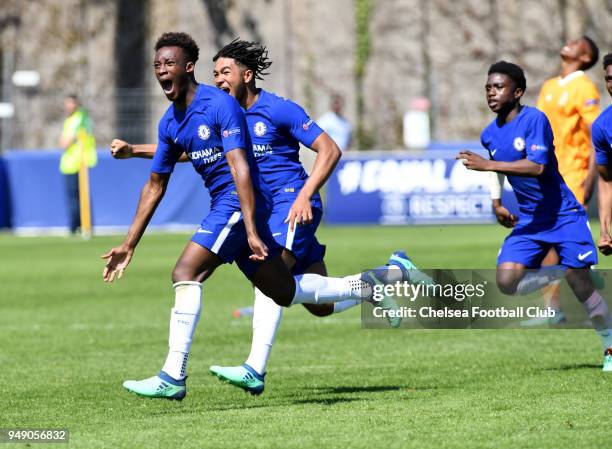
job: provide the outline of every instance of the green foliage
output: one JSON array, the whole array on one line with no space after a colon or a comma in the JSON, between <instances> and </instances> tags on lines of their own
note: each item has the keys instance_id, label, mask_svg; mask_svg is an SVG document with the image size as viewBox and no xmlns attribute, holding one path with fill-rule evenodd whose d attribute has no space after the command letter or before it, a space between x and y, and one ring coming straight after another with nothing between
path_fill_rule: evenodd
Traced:
<instances>
[{"instance_id":1,"label":"green foliage","mask_svg":"<svg viewBox=\"0 0 612 449\"><path fill-rule=\"evenodd\" d=\"M304 106L307 111L313 111L315 106L314 95L314 91L313 87L316 83L315 67L316 63L313 55L309 53L306 57L306 70L304 76L304 81L302 90L304 99Z\"/></svg>"},{"instance_id":2,"label":"green foliage","mask_svg":"<svg viewBox=\"0 0 612 449\"><path fill-rule=\"evenodd\" d=\"M360 150L372 148L375 143L373 136L367 129L364 124L365 109L364 104L363 80L371 51L370 20L370 16L372 8L372 0L355 0L356 39L355 60L355 77L357 110L356 137L357 145Z\"/></svg>"},{"instance_id":3,"label":"green foliage","mask_svg":"<svg viewBox=\"0 0 612 449\"><path fill-rule=\"evenodd\" d=\"M355 73L357 78L362 78L364 74L365 68L369 58L371 49L371 39L369 27L370 23L370 17L372 6L372 0L355 0L356 35L356 56Z\"/></svg>"}]
</instances>

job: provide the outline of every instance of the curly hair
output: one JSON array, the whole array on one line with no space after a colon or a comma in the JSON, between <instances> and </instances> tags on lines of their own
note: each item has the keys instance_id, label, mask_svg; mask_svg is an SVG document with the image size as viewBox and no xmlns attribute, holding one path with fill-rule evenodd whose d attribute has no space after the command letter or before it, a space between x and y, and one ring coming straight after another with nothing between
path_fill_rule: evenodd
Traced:
<instances>
[{"instance_id":1,"label":"curly hair","mask_svg":"<svg viewBox=\"0 0 612 449\"><path fill-rule=\"evenodd\" d=\"M182 48L187 56L187 61L190 61L194 63L198 60L199 54L199 48L194 39L189 34L182 32L166 32L159 37L155 45L155 51L157 51L161 48L165 47L174 46Z\"/></svg>"},{"instance_id":2,"label":"curly hair","mask_svg":"<svg viewBox=\"0 0 612 449\"><path fill-rule=\"evenodd\" d=\"M603 69L606 70L609 65L612 65L612 53L609 53L605 55L603 59Z\"/></svg>"},{"instance_id":3,"label":"curly hair","mask_svg":"<svg viewBox=\"0 0 612 449\"><path fill-rule=\"evenodd\" d=\"M230 58L252 70L255 78L263 80L262 76L270 74L266 70L273 64L268 58L268 52L265 46L259 43L255 42L244 41L237 38L225 46L212 58L215 63L220 58Z\"/></svg>"},{"instance_id":4,"label":"curly hair","mask_svg":"<svg viewBox=\"0 0 612 449\"><path fill-rule=\"evenodd\" d=\"M491 65L488 71L488 75L495 73L505 74L516 83L516 87L522 89L524 92L526 89L526 79L523 71L521 67L513 63L502 60L495 63Z\"/></svg>"}]
</instances>

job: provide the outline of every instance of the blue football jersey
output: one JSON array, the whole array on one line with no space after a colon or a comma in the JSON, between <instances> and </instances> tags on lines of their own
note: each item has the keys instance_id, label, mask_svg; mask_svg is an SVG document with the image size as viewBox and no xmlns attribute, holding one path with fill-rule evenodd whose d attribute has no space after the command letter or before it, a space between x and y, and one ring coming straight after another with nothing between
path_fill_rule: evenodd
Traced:
<instances>
[{"instance_id":1,"label":"blue football jersey","mask_svg":"<svg viewBox=\"0 0 612 449\"><path fill-rule=\"evenodd\" d=\"M201 176L210 193L212 205L227 192L236 191L229 165L225 157L226 152L239 148L244 149L247 155L255 191L261 190L258 171L250 148L251 142L243 110L235 99L223 91L211 86L199 84L191 103L185 111L176 110L174 104L170 106L160 121L158 129L158 145L153 161L151 171L157 173L171 173L178 159L183 152L187 154L194 168Z\"/></svg>"},{"instance_id":2,"label":"blue football jersey","mask_svg":"<svg viewBox=\"0 0 612 449\"><path fill-rule=\"evenodd\" d=\"M612 104L604 110L594 122L592 126L592 139L596 154L596 163L599 165L608 165L612 160Z\"/></svg>"},{"instance_id":3,"label":"blue football jersey","mask_svg":"<svg viewBox=\"0 0 612 449\"><path fill-rule=\"evenodd\" d=\"M306 113L300 106L291 101L267 92L261 89L257 101L245 112L253 147L253 151L261 176L273 194L283 191L298 191L308 177L299 159L299 153L300 143L310 147L314 141L323 131Z\"/></svg>"},{"instance_id":4,"label":"blue football jersey","mask_svg":"<svg viewBox=\"0 0 612 449\"><path fill-rule=\"evenodd\" d=\"M554 150L552 129L545 114L533 107L523 106L518 115L510 123L498 124L497 120L492 121L481 134L481 143L487 149L492 160L510 162L526 159L546 166L541 176L507 176L516 196L520 212L519 225L556 222L560 216L574 215L578 212L584 213L583 209L567 186L559 173Z\"/></svg>"}]
</instances>

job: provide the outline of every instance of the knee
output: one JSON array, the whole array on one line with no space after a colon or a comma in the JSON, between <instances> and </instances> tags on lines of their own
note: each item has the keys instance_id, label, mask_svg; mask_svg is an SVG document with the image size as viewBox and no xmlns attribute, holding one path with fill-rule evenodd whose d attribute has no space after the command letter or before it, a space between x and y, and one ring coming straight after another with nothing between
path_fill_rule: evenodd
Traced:
<instances>
[{"instance_id":1,"label":"knee","mask_svg":"<svg viewBox=\"0 0 612 449\"><path fill-rule=\"evenodd\" d=\"M179 261L174 268L172 274L172 282L174 283L178 282L191 281L197 281L197 274L186 264L182 263Z\"/></svg>"},{"instance_id":2,"label":"knee","mask_svg":"<svg viewBox=\"0 0 612 449\"><path fill-rule=\"evenodd\" d=\"M273 300L278 305L284 307L289 307L293 301L295 294L295 281L291 277L291 282L283 283L285 282L258 282L254 284L263 294Z\"/></svg>"},{"instance_id":3,"label":"knee","mask_svg":"<svg viewBox=\"0 0 612 449\"><path fill-rule=\"evenodd\" d=\"M313 315L319 317L325 317L333 314L334 308L333 304L322 304L318 305L310 304L304 304L304 307Z\"/></svg>"},{"instance_id":4,"label":"knee","mask_svg":"<svg viewBox=\"0 0 612 449\"><path fill-rule=\"evenodd\" d=\"M266 291L266 290L260 288L265 295L271 298L274 302L280 306L285 307L289 307L291 304L294 298L293 292L286 288L272 288Z\"/></svg>"},{"instance_id":5,"label":"knee","mask_svg":"<svg viewBox=\"0 0 612 449\"><path fill-rule=\"evenodd\" d=\"M587 300L592 295L594 288L588 269L569 269L566 278L572 290L578 299L583 302Z\"/></svg>"},{"instance_id":6,"label":"knee","mask_svg":"<svg viewBox=\"0 0 612 449\"><path fill-rule=\"evenodd\" d=\"M497 272L496 280L497 286L501 293L508 295L514 295L517 289L518 283L520 280L515 277L512 272L514 270L501 270Z\"/></svg>"}]
</instances>

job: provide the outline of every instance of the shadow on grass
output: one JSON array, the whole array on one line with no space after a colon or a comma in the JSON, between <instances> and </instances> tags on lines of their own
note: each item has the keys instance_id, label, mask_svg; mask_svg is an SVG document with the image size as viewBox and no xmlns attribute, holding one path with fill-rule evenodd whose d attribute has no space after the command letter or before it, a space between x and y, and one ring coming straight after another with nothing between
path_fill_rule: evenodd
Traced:
<instances>
[{"instance_id":1,"label":"shadow on grass","mask_svg":"<svg viewBox=\"0 0 612 449\"><path fill-rule=\"evenodd\" d=\"M245 405L244 403L233 405L225 406L210 406L204 407L204 411L226 411L241 410L263 408L267 408L280 406L284 404L273 403L267 402L266 403Z\"/></svg>"},{"instance_id":2,"label":"shadow on grass","mask_svg":"<svg viewBox=\"0 0 612 449\"><path fill-rule=\"evenodd\" d=\"M346 403L350 402L361 401L363 398L356 398L334 397L329 397L327 398L321 398L305 399L292 401L293 405L303 404L301 405L310 404L327 405L327 406L331 405L335 405L339 403Z\"/></svg>"},{"instance_id":3,"label":"shadow on grass","mask_svg":"<svg viewBox=\"0 0 612 449\"><path fill-rule=\"evenodd\" d=\"M570 370L591 369L597 369L601 370L602 366L598 364L570 364L568 365L562 365L558 367L546 368L545 367L544 371L566 371Z\"/></svg>"},{"instance_id":4,"label":"shadow on grass","mask_svg":"<svg viewBox=\"0 0 612 449\"><path fill-rule=\"evenodd\" d=\"M398 391L404 387L398 386L340 386L338 387L328 387L317 389L319 392L326 393L348 393L377 392Z\"/></svg>"}]
</instances>

